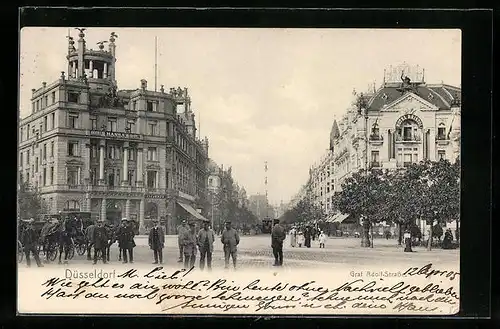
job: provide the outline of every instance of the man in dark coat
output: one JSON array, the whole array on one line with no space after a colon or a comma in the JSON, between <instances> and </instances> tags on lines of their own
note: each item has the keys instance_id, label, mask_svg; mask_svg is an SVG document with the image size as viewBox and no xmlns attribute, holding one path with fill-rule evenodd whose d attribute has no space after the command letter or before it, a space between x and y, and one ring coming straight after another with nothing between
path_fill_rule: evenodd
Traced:
<instances>
[{"instance_id":1,"label":"man in dark coat","mask_svg":"<svg viewBox=\"0 0 500 329\"><path fill-rule=\"evenodd\" d=\"M122 251L123 263L127 263L129 257L130 263L133 263L133 249L136 245L134 239L134 233L132 228L129 224L127 219L123 217L122 221L123 225L119 228L117 233L118 239L119 247Z\"/></svg>"},{"instance_id":2,"label":"man in dark coat","mask_svg":"<svg viewBox=\"0 0 500 329\"><path fill-rule=\"evenodd\" d=\"M203 270L205 266L205 260L206 258L207 267L210 272L211 267L213 248L213 244L215 240L215 235L212 229L211 229L208 221L203 222L203 227L198 233L197 242L200 253L200 269Z\"/></svg>"},{"instance_id":3,"label":"man in dark coat","mask_svg":"<svg viewBox=\"0 0 500 329\"><path fill-rule=\"evenodd\" d=\"M34 257L38 267L43 267L39 258L38 252L36 246L37 248L37 241L38 239L35 231L33 227L33 218L26 223L26 226L22 234L21 240L26 258L27 266L30 267L31 265L30 253L32 253Z\"/></svg>"},{"instance_id":4,"label":"man in dark coat","mask_svg":"<svg viewBox=\"0 0 500 329\"><path fill-rule=\"evenodd\" d=\"M165 238L165 234L163 228L158 225L158 220L154 219L153 222L153 227L150 231L148 241L150 249L152 249L154 253L154 264L163 263L162 251L164 247Z\"/></svg>"},{"instance_id":5,"label":"man in dark coat","mask_svg":"<svg viewBox=\"0 0 500 329\"><path fill-rule=\"evenodd\" d=\"M283 243L286 237L285 229L280 223L279 219L275 219L275 224L272 230L271 235L271 244L275 261L273 266L283 266Z\"/></svg>"},{"instance_id":6,"label":"man in dark coat","mask_svg":"<svg viewBox=\"0 0 500 329\"><path fill-rule=\"evenodd\" d=\"M304 245L308 248L312 247L311 246L311 228L310 226L306 226L304 233Z\"/></svg>"},{"instance_id":7,"label":"man in dark coat","mask_svg":"<svg viewBox=\"0 0 500 329\"><path fill-rule=\"evenodd\" d=\"M197 244L196 225L193 221L189 225L190 229L183 232L182 240L184 255L184 268L190 268L194 266L196 258Z\"/></svg>"},{"instance_id":8,"label":"man in dark coat","mask_svg":"<svg viewBox=\"0 0 500 329\"><path fill-rule=\"evenodd\" d=\"M229 267L229 260L231 256L233 262L233 266L236 270L237 260L237 247L240 241L239 235L235 229L231 225L231 221L226 221L226 227L221 236L221 241L223 245L225 262L225 268L228 269Z\"/></svg>"},{"instance_id":9,"label":"man in dark coat","mask_svg":"<svg viewBox=\"0 0 500 329\"><path fill-rule=\"evenodd\" d=\"M98 253L100 253L101 258L104 264L108 263L107 262L106 257L106 249L108 245L108 241L109 239L107 231L105 227L102 219L100 219L97 224L93 232L93 236L92 240L94 241L94 259L93 264L97 264Z\"/></svg>"}]
</instances>

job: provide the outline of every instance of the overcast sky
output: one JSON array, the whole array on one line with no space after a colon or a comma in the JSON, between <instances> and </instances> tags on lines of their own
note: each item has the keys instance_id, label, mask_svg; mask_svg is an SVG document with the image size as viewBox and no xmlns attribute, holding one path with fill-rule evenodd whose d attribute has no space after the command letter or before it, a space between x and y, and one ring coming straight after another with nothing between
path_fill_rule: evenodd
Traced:
<instances>
[{"instance_id":1,"label":"overcast sky","mask_svg":"<svg viewBox=\"0 0 500 329\"><path fill-rule=\"evenodd\" d=\"M146 78L149 89L154 89L154 38L158 36L158 87L163 84L166 90L174 86L188 87L197 120L201 120L201 135L209 138L209 156L219 164L233 167L233 175L240 185L245 187L248 194L264 193L264 162L268 161L268 185L269 197L272 202L288 201L307 180L308 168L324 154L329 144L329 133L334 117L340 117L352 101L352 90L364 91L375 82L378 87L382 81L384 68L405 62L425 68L426 82L431 83L446 83L459 86L461 82L461 34L459 30L291 29L176 29L88 28L86 34L87 48L97 49L96 41L109 40L109 33L113 31L118 35L116 43L117 68L116 75L119 89L134 89L140 87L140 80ZM41 87L42 80L50 83L59 78L61 71L66 71L67 38L68 28L22 28L21 35L20 85L20 109L22 118L29 114L31 89ZM70 32L77 42L77 31L71 27Z\"/></svg>"}]
</instances>

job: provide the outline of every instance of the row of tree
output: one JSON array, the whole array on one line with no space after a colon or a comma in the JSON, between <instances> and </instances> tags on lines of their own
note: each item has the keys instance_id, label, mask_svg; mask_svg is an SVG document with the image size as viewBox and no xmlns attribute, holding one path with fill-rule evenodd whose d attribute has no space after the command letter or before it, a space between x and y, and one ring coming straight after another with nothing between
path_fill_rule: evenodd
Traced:
<instances>
[{"instance_id":1,"label":"row of tree","mask_svg":"<svg viewBox=\"0 0 500 329\"><path fill-rule=\"evenodd\" d=\"M460 206L460 164L458 160L453 164L446 160L434 162L427 160L407 167L394 170L361 170L345 180L342 186L341 192L335 195L333 207L335 211L350 215L357 222L363 222L362 246L367 247L372 246L370 239L370 230L374 225L384 222L388 224L396 224L399 229L399 244L406 228L413 232L419 227L415 224L420 220L424 219L429 227L439 227L446 222L456 221L458 229ZM324 220L327 216L321 208L313 202L312 193L309 183L303 198L293 207L285 212L281 219L285 223L298 223ZM428 247L430 250L432 242L432 234L440 230L433 229L429 231Z\"/></svg>"},{"instance_id":2,"label":"row of tree","mask_svg":"<svg viewBox=\"0 0 500 329\"><path fill-rule=\"evenodd\" d=\"M335 205L338 210L361 220L363 224L362 245L366 247L371 246L369 232L373 225L381 222L394 223L400 228L400 237L402 232L415 226L418 221L423 220L431 227L449 222L456 221L458 228L460 208L460 164L458 160L452 164L447 159L434 162L426 160L403 169L391 170L380 170L360 171L347 178L342 185L342 190L335 198ZM429 230L428 248L431 248L433 230Z\"/></svg>"},{"instance_id":3,"label":"row of tree","mask_svg":"<svg viewBox=\"0 0 500 329\"><path fill-rule=\"evenodd\" d=\"M18 186L17 204L18 210L18 215L21 219L38 218L41 214L46 213L48 207L43 201L40 196L36 189L31 189L26 182L21 181Z\"/></svg>"}]
</instances>

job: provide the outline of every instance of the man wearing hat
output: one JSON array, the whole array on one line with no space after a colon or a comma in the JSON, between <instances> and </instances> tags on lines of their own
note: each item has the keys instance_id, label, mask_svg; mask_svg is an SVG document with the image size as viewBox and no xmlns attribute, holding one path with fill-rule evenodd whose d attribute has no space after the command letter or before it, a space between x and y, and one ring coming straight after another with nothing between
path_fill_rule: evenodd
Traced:
<instances>
[{"instance_id":1,"label":"man wearing hat","mask_svg":"<svg viewBox=\"0 0 500 329\"><path fill-rule=\"evenodd\" d=\"M280 223L279 219L275 219L273 228L271 234L271 245L273 253L275 259L274 266L282 266L283 262L283 243L286 237L285 229L283 227Z\"/></svg>"},{"instance_id":2,"label":"man wearing hat","mask_svg":"<svg viewBox=\"0 0 500 329\"><path fill-rule=\"evenodd\" d=\"M199 248L200 254L200 269L203 270L205 265L205 259L206 257L207 267L210 272L211 267L213 248L213 244L215 240L215 235L212 229L211 229L208 221L204 221L202 229L198 233L197 243Z\"/></svg>"},{"instance_id":3,"label":"man wearing hat","mask_svg":"<svg viewBox=\"0 0 500 329\"><path fill-rule=\"evenodd\" d=\"M36 233L33 227L33 223L34 219L32 218L26 222L26 228L22 231L21 242L23 246L26 258L27 266L30 267L31 265L30 253L32 253L34 257L38 267L43 267L39 258L38 252L36 246L37 242L37 238Z\"/></svg>"},{"instance_id":4,"label":"man wearing hat","mask_svg":"<svg viewBox=\"0 0 500 329\"><path fill-rule=\"evenodd\" d=\"M184 268L188 269L194 266L196 258L196 254L197 238L195 230L196 226L194 222L189 222L189 230L185 230L182 236L182 240L184 255Z\"/></svg>"},{"instance_id":5,"label":"man wearing hat","mask_svg":"<svg viewBox=\"0 0 500 329\"><path fill-rule=\"evenodd\" d=\"M225 269L229 268L229 258L231 257L233 261L233 266L236 270L237 258L237 246L240 240L237 232L231 225L231 221L226 221L225 225L225 229L222 234L221 241L223 245L225 260Z\"/></svg>"},{"instance_id":6,"label":"man wearing hat","mask_svg":"<svg viewBox=\"0 0 500 329\"><path fill-rule=\"evenodd\" d=\"M185 218L177 228L178 237L179 257L179 258L178 262L181 263L183 262L183 257L184 255L182 238L185 232L188 231L188 226L186 221Z\"/></svg>"},{"instance_id":7,"label":"man wearing hat","mask_svg":"<svg viewBox=\"0 0 500 329\"><path fill-rule=\"evenodd\" d=\"M93 264L97 264L98 253L100 253L102 261L105 265L107 263L106 254L106 250L108 243L109 238L106 230L104 226L104 221L101 217L97 223L97 225L94 230L92 239L94 243L94 257Z\"/></svg>"},{"instance_id":8,"label":"man wearing hat","mask_svg":"<svg viewBox=\"0 0 500 329\"><path fill-rule=\"evenodd\" d=\"M133 249L136 245L134 239L134 233L126 218L122 218L122 224L119 228L117 233L118 243L121 250L123 259L123 263L128 263L129 259L131 264L133 262Z\"/></svg>"},{"instance_id":9,"label":"man wearing hat","mask_svg":"<svg viewBox=\"0 0 500 329\"><path fill-rule=\"evenodd\" d=\"M150 230L148 240L150 249L152 249L154 253L154 264L163 263L163 258L162 253L163 247L164 249L165 234L162 227L158 225L158 220L154 218L153 223L153 228Z\"/></svg>"}]
</instances>

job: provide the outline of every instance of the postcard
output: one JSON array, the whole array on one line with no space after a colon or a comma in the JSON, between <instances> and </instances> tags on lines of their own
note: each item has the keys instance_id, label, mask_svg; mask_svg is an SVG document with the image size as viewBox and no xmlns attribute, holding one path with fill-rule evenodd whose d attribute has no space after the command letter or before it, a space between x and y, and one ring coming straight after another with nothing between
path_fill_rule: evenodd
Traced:
<instances>
[{"instance_id":1,"label":"postcard","mask_svg":"<svg viewBox=\"0 0 500 329\"><path fill-rule=\"evenodd\" d=\"M460 311L460 195L461 31L449 29L416 29L114 28L72 27L23 27L20 32L20 93L18 153L18 314L258 315L453 315Z\"/></svg>"}]
</instances>

